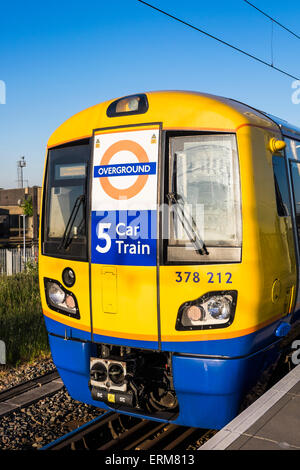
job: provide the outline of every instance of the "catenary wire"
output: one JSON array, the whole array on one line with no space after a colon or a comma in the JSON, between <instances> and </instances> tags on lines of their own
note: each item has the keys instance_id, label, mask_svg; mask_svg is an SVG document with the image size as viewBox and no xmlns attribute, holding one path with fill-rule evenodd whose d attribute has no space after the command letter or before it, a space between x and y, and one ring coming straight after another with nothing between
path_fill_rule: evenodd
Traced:
<instances>
[{"instance_id":1,"label":"catenary wire","mask_svg":"<svg viewBox=\"0 0 300 470\"><path fill-rule=\"evenodd\" d=\"M300 36L288 28L272 17L263 11L247 0L244 0L244 2L255 9L266 17L270 19L271 21L275 23L282 28L294 36L298 39L300 39Z\"/></svg>"},{"instance_id":2,"label":"catenary wire","mask_svg":"<svg viewBox=\"0 0 300 470\"><path fill-rule=\"evenodd\" d=\"M207 32L179 18L165 11L158 8L153 5L142 0L136 0L139 2L167 16L195 30L219 42L220 43L229 47L260 63L273 69L287 76L296 80L300 80L299 78L267 62L262 59L247 52Z\"/></svg>"}]
</instances>

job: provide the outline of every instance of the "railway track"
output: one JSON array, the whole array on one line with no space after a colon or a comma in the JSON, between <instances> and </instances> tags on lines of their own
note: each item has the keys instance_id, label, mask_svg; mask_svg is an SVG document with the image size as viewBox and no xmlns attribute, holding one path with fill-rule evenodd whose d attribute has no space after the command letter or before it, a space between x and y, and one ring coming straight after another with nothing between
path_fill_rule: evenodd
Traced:
<instances>
[{"instance_id":1,"label":"railway track","mask_svg":"<svg viewBox=\"0 0 300 470\"><path fill-rule=\"evenodd\" d=\"M111 451L144 450L185 450L188 445L204 437L208 430L190 428L132 417L112 412L104 412L102 415L70 432L42 448L43 450L78 449ZM8 415L19 409L30 405L47 396L54 394L64 387L57 371L47 373L42 376L22 383L0 392L0 418Z\"/></svg>"},{"instance_id":2,"label":"railway track","mask_svg":"<svg viewBox=\"0 0 300 470\"><path fill-rule=\"evenodd\" d=\"M63 388L63 383L61 380L57 371L53 371L45 374L44 375L19 384L15 386L0 392L0 417L11 413L22 407L27 406L45 397L55 393Z\"/></svg>"},{"instance_id":3,"label":"railway track","mask_svg":"<svg viewBox=\"0 0 300 470\"><path fill-rule=\"evenodd\" d=\"M183 451L193 444L199 443L200 439L203 443L213 435L214 431L196 428L189 428L181 426L136 418L122 415L112 412L106 412L100 416L69 433L43 447L41 450L82 450L123 451L144 450L167 451ZM196 450L197 446L194 447L189 450Z\"/></svg>"}]
</instances>

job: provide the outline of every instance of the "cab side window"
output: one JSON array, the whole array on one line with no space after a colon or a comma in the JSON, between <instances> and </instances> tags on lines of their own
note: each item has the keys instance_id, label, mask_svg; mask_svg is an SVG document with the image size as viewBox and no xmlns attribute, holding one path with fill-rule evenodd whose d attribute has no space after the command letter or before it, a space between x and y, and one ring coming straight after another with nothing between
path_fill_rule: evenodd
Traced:
<instances>
[{"instance_id":1,"label":"cab side window","mask_svg":"<svg viewBox=\"0 0 300 470\"><path fill-rule=\"evenodd\" d=\"M279 156L273 156L273 163L274 179L277 209L278 216L283 217L291 215L291 208L289 192L286 166L284 158Z\"/></svg>"}]
</instances>

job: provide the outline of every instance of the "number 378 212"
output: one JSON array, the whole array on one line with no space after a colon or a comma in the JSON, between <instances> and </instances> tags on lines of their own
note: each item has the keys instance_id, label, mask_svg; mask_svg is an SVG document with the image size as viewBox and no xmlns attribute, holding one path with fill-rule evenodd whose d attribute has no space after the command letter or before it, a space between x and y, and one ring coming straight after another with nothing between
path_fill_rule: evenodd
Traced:
<instances>
[{"instance_id":1,"label":"number 378 212","mask_svg":"<svg viewBox=\"0 0 300 470\"><path fill-rule=\"evenodd\" d=\"M201 280L206 281L211 284L217 283L219 284L223 283L228 284L232 284L232 275L230 272L222 273L218 273L209 272L201 274ZM200 283L200 273L195 271L196 272L177 271L175 281L179 283L184 281L185 283L189 282Z\"/></svg>"}]
</instances>

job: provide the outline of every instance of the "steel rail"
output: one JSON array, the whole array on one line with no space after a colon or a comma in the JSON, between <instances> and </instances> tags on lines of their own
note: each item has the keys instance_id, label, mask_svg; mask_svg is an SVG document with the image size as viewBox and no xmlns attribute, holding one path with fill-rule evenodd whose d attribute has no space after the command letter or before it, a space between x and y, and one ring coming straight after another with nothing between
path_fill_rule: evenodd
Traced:
<instances>
[{"instance_id":1,"label":"steel rail","mask_svg":"<svg viewBox=\"0 0 300 470\"><path fill-rule=\"evenodd\" d=\"M138 445L144 441L149 437L163 430L163 429L166 425L166 423L161 423L157 425L145 434L141 436L139 436L139 438L127 445L123 450L127 451L128 450L135 450L138 446Z\"/></svg>"},{"instance_id":2,"label":"steel rail","mask_svg":"<svg viewBox=\"0 0 300 470\"><path fill-rule=\"evenodd\" d=\"M41 448L40 450L78 450L78 449L110 451L147 450L151 449L168 450L173 450L185 444L194 443L196 439L204 435L208 431L203 429L193 428L187 428L177 425L141 419L140 422L136 423L137 419L132 417L133 421L131 427L117 434L112 429L113 423L118 424L117 421L123 416L111 411L106 411L102 415L83 425ZM100 445L101 440L105 441ZM121 428L124 428L121 422Z\"/></svg>"},{"instance_id":3,"label":"steel rail","mask_svg":"<svg viewBox=\"0 0 300 470\"><path fill-rule=\"evenodd\" d=\"M64 387L64 385L57 372L58 371L52 371L42 376L19 384L13 387L3 390L0 394L0 417L11 414L21 408L26 407L38 401L43 398L50 396L56 393Z\"/></svg>"},{"instance_id":4,"label":"steel rail","mask_svg":"<svg viewBox=\"0 0 300 470\"><path fill-rule=\"evenodd\" d=\"M39 387L59 378L60 376L56 370L47 373L39 377L26 381L20 383L12 387L4 389L5 390L0 391L0 402L3 402L15 397L34 388Z\"/></svg>"},{"instance_id":5,"label":"steel rail","mask_svg":"<svg viewBox=\"0 0 300 470\"><path fill-rule=\"evenodd\" d=\"M160 448L163 444L163 442L181 428L180 426L172 424L167 424L167 425L163 432L156 437L152 439L147 439L136 447L136 450L148 450L159 446Z\"/></svg>"},{"instance_id":6,"label":"steel rail","mask_svg":"<svg viewBox=\"0 0 300 470\"><path fill-rule=\"evenodd\" d=\"M151 421L142 421L135 425L127 431L122 433L118 437L99 447L98 450L109 450L117 448L119 450L123 450L126 445L130 444L130 440L135 439L142 434L139 434L145 432L150 428L148 427L152 428L157 425ZM153 430L149 432L153 432Z\"/></svg>"},{"instance_id":7,"label":"steel rail","mask_svg":"<svg viewBox=\"0 0 300 470\"><path fill-rule=\"evenodd\" d=\"M68 433L62 436L39 449L40 450L58 450L70 448L71 450L75 450L76 445L79 441L84 440L87 436L96 431L100 431L101 428L108 427L108 424L111 423L119 418L119 415L114 412L106 411L101 415ZM83 447L88 448L86 444Z\"/></svg>"},{"instance_id":8,"label":"steel rail","mask_svg":"<svg viewBox=\"0 0 300 470\"><path fill-rule=\"evenodd\" d=\"M199 428L188 428L180 434L177 438L164 447L163 451L168 451L173 450L179 446L181 446L185 443L189 441L198 439L204 435L207 431Z\"/></svg>"}]
</instances>

